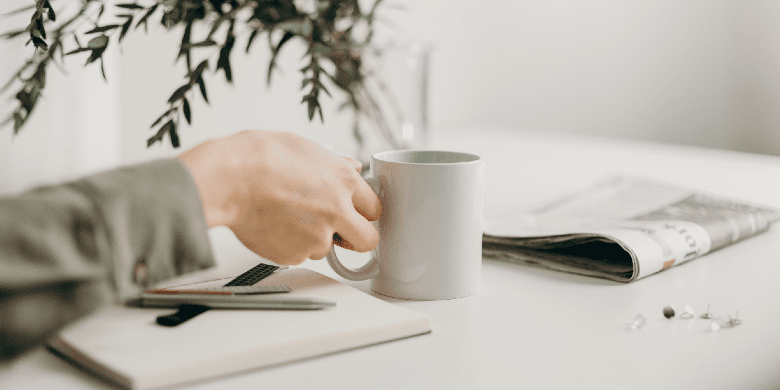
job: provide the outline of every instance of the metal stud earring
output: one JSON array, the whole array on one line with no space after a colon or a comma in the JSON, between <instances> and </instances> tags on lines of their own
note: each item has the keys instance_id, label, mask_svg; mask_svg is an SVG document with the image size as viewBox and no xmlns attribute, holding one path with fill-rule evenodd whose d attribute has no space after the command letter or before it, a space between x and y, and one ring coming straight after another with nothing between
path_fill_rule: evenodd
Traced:
<instances>
[{"instance_id":1,"label":"metal stud earring","mask_svg":"<svg viewBox=\"0 0 780 390\"><path fill-rule=\"evenodd\" d=\"M710 319L714 317L709 313L710 307L709 303L707 306L707 311L699 316L703 319Z\"/></svg>"},{"instance_id":2,"label":"metal stud earring","mask_svg":"<svg viewBox=\"0 0 780 390\"><path fill-rule=\"evenodd\" d=\"M673 306L672 305L668 305L663 308L663 315L668 319L670 319L674 317L675 315L675 310Z\"/></svg>"},{"instance_id":3,"label":"metal stud earring","mask_svg":"<svg viewBox=\"0 0 780 390\"><path fill-rule=\"evenodd\" d=\"M686 305L685 307L685 311L681 314L680 313L680 318L683 319L690 319L694 317L694 312L691 306L690 305Z\"/></svg>"},{"instance_id":4,"label":"metal stud earring","mask_svg":"<svg viewBox=\"0 0 780 390\"><path fill-rule=\"evenodd\" d=\"M729 316L729 321L727 321L728 327L734 327L742 324L740 319L738 319L738 310L737 310L734 318L732 319L730 315Z\"/></svg>"}]
</instances>

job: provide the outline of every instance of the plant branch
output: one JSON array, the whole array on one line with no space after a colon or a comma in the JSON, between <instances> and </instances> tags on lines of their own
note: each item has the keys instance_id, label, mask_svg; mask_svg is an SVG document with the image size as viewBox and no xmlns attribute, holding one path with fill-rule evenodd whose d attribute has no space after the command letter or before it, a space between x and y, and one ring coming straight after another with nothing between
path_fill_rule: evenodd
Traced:
<instances>
[{"instance_id":1,"label":"plant branch","mask_svg":"<svg viewBox=\"0 0 780 390\"><path fill-rule=\"evenodd\" d=\"M65 56L83 52L90 53L85 65L99 61L104 76L103 55L109 45L121 42L135 24L135 32L142 24L146 30L151 16L162 11L160 25L169 30L180 27L183 31L177 59L184 56L187 68L186 83L174 91L168 101L168 109L150 126L156 133L146 141L148 146L161 141L168 135L174 147L179 147L178 127L182 115L189 124L192 119L192 108L188 98L196 84L204 101L208 102L204 76L210 59L218 53L214 72L223 71L226 82L233 83L231 56L237 35L250 34L245 51L248 53L255 37L262 33L267 33L271 57L267 70L267 82L270 83L279 53L288 42L295 40L303 41L308 47L304 60L306 64L301 71L304 77L301 89L305 91L302 102L306 103L309 121L317 114L324 123L320 92L330 93L323 82L327 79L348 95L347 106L351 106L357 115L364 110L373 118L381 132L393 145L397 144L375 101L364 85L365 77L361 55L373 38L373 25L381 0L376 0L366 14L362 11L358 0L314 0L312 9L301 10L295 0L142 0L128 0L124 3L110 5L101 0L66 0L80 2L81 6L74 16L55 26L47 40L46 27L56 21L56 14L48 0L35 0L35 5L22 8L14 13L32 12L31 22L26 28L5 34L7 40L27 33L36 48L32 55L2 89L8 89L16 80L23 83L16 95L18 106L6 122L13 122L15 134L23 127L35 107L45 84L45 70L54 60L55 52ZM215 53L193 67L192 49L215 48ZM74 36L77 48L65 53L63 39ZM100 24L106 10L119 20L113 24ZM209 29L202 41L192 41L198 27ZM78 25L91 22L93 29L78 34ZM218 44L215 38L224 25L228 26L223 40ZM363 24L369 29L361 35L356 33ZM325 64L333 65L334 73L325 72ZM79 35L89 41L86 46L81 45ZM355 128L355 136L360 139L359 129Z\"/></svg>"}]
</instances>

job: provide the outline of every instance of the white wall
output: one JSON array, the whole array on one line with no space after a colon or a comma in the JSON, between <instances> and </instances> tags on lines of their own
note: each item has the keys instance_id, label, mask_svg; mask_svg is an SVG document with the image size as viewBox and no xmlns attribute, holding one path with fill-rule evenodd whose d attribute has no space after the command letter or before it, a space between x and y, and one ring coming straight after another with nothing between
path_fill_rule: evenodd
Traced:
<instances>
[{"instance_id":1,"label":"white wall","mask_svg":"<svg viewBox=\"0 0 780 390\"><path fill-rule=\"evenodd\" d=\"M773 1L734 1L712 0L666 1L551 1L545 0L503 1L495 0L486 2L453 1L445 3L426 1L408 1L407 34L440 43L434 76L433 121L440 128L485 123L654 140L780 154L779 86L780 68L780 3Z\"/></svg>"},{"instance_id":2,"label":"white wall","mask_svg":"<svg viewBox=\"0 0 780 390\"><path fill-rule=\"evenodd\" d=\"M431 123L435 130L489 125L541 129L672 142L780 155L780 14L780 2L752 0L575 1L523 0L464 1L403 0L386 2L385 6L402 3L404 10L386 9L382 15L396 27L382 30L382 39L419 40L435 44L431 78ZM126 38L118 63L108 67L110 83L106 88L95 67L82 70L81 59L69 61L70 76L62 81L54 69L46 103L52 108L38 111L33 121L11 145L9 128L0 131L0 182L21 184L24 180L56 177L112 164L119 158L124 164L177 153L168 146L145 148L151 122L165 109L167 97L183 80L183 69L172 67L181 30L169 35L156 26L146 35L137 31ZM302 47L287 47L271 88L264 86L268 54L264 40L258 40L250 56L243 55L241 39L232 57L236 85L226 85L221 72L207 78L211 106L203 103L199 96L192 97L194 126L181 126L182 151L205 139L251 128L297 131L341 153L352 154L351 117L334 112L342 99L326 100L325 125L307 120L299 89ZM25 48L12 48L0 42L0 72L6 75ZM21 0L0 3L2 12ZM8 108L8 100L1 100L0 108ZM3 18L0 27L11 26Z\"/></svg>"},{"instance_id":3,"label":"white wall","mask_svg":"<svg viewBox=\"0 0 780 390\"><path fill-rule=\"evenodd\" d=\"M0 192L16 192L35 185L57 182L117 166L122 163L119 115L119 73L118 48L112 48L104 54L108 83L104 82L97 66L83 67L84 57L66 57L66 75L53 67L48 70L46 88L32 116L15 137L12 124L0 128ZM32 45L25 46L25 37L10 41L0 40L0 85L4 85L32 53ZM15 84L5 93L0 95L0 122L6 119L18 105L12 98L22 84ZM29 22L29 13L0 18L0 31L4 32L23 27ZM5 0L0 3L0 15L30 3L20 0Z\"/></svg>"},{"instance_id":4,"label":"white wall","mask_svg":"<svg viewBox=\"0 0 780 390\"><path fill-rule=\"evenodd\" d=\"M734 56L740 60L735 68L736 87L734 92L737 97L737 107L736 130L729 146L735 149L774 154L780 154L780 1L752 1L749 7L742 8L738 14L739 32L738 39L739 45Z\"/></svg>"},{"instance_id":5,"label":"white wall","mask_svg":"<svg viewBox=\"0 0 780 390\"><path fill-rule=\"evenodd\" d=\"M540 129L671 142L764 153L780 154L780 82L780 3L772 1L675 0L634 2L598 0L582 1L513 0L471 1L405 1L386 4L403 4L404 10L387 9L384 14L395 26L384 29L381 37L399 40L421 40L436 45L431 78L431 125L439 132L450 128L488 125ZM247 128L296 130L348 153L352 148L348 116L326 111L326 126L305 121L305 107L299 104L299 50L288 50L281 66L287 74L278 75L270 91L263 84L268 50L257 44L254 55L233 54L237 86L226 86L220 73L210 81L211 108L196 103L193 130L182 129L182 138L190 142ZM123 61L123 103L138 113L123 116L126 159L139 159L150 153L143 150L147 129L178 82L183 71L170 69L179 32L173 37L158 33L145 37L134 37ZM137 56L151 51L154 61Z\"/></svg>"}]
</instances>

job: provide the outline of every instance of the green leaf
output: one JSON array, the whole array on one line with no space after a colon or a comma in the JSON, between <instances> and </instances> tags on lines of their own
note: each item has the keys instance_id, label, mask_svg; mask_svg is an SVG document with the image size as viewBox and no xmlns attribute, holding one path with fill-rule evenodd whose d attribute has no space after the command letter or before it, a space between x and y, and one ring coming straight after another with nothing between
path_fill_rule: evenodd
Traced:
<instances>
[{"instance_id":1,"label":"green leaf","mask_svg":"<svg viewBox=\"0 0 780 390\"><path fill-rule=\"evenodd\" d=\"M200 75L197 79L197 83L199 84L200 91L202 96L207 103L209 103L207 95L206 90L204 79Z\"/></svg>"},{"instance_id":2,"label":"green leaf","mask_svg":"<svg viewBox=\"0 0 780 390\"><path fill-rule=\"evenodd\" d=\"M47 0L46 4L48 5L48 11L47 15L49 19L49 20L53 22L56 21L56 15L53 9Z\"/></svg>"},{"instance_id":3,"label":"green leaf","mask_svg":"<svg viewBox=\"0 0 780 390\"><path fill-rule=\"evenodd\" d=\"M311 21L307 18L302 18L304 19L289 20L281 23L277 23L275 27L287 32L309 38L311 36L313 28Z\"/></svg>"},{"instance_id":4,"label":"green leaf","mask_svg":"<svg viewBox=\"0 0 780 390\"><path fill-rule=\"evenodd\" d=\"M122 4L118 4L115 6L128 9L144 9L144 7L137 4L134 4L124 3Z\"/></svg>"},{"instance_id":5,"label":"green leaf","mask_svg":"<svg viewBox=\"0 0 780 390\"><path fill-rule=\"evenodd\" d=\"M155 143L161 140L161 139L162 138L157 135L150 137L147 141L147 148L152 146Z\"/></svg>"},{"instance_id":6,"label":"green leaf","mask_svg":"<svg viewBox=\"0 0 780 390\"><path fill-rule=\"evenodd\" d=\"M4 14L0 16L5 17L11 16L17 14L29 11L29 10L36 9L37 6L34 4L32 4L9 12Z\"/></svg>"},{"instance_id":7,"label":"green leaf","mask_svg":"<svg viewBox=\"0 0 780 390\"><path fill-rule=\"evenodd\" d=\"M24 119L19 112L14 112L13 116L14 120L14 134L17 134L19 130L23 125L25 120Z\"/></svg>"},{"instance_id":8,"label":"green leaf","mask_svg":"<svg viewBox=\"0 0 780 390\"><path fill-rule=\"evenodd\" d=\"M306 100L308 104L308 117L310 121L312 121L315 113L316 112L316 108L317 106L312 101L312 99L306 99Z\"/></svg>"},{"instance_id":9,"label":"green leaf","mask_svg":"<svg viewBox=\"0 0 780 390\"><path fill-rule=\"evenodd\" d=\"M106 35L101 35L90 40L87 45L87 48L92 50L101 49L105 48L108 45L109 39Z\"/></svg>"},{"instance_id":10,"label":"green leaf","mask_svg":"<svg viewBox=\"0 0 780 390\"><path fill-rule=\"evenodd\" d=\"M176 110L176 108L171 108L165 112L150 125L152 128L159 124L166 116L170 114Z\"/></svg>"},{"instance_id":11,"label":"green leaf","mask_svg":"<svg viewBox=\"0 0 780 390\"><path fill-rule=\"evenodd\" d=\"M100 66L102 75L105 81L107 82L107 78L105 73L104 64L104 60L102 56L100 58Z\"/></svg>"},{"instance_id":12,"label":"green leaf","mask_svg":"<svg viewBox=\"0 0 780 390\"><path fill-rule=\"evenodd\" d=\"M4 33L3 32L2 38L5 39L11 39L24 34L27 32L27 29L20 29L22 30L17 30Z\"/></svg>"},{"instance_id":13,"label":"green leaf","mask_svg":"<svg viewBox=\"0 0 780 390\"><path fill-rule=\"evenodd\" d=\"M43 20L40 18L39 18L35 20L36 25L36 29L40 32L42 38L45 39L46 39L46 34L45 29L43 24Z\"/></svg>"},{"instance_id":14,"label":"green leaf","mask_svg":"<svg viewBox=\"0 0 780 390\"><path fill-rule=\"evenodd\" d=\"M168 122L172 125L169 128L169 135L172 145L174 148L178 148L180 145L179 137L178 136L176 123L172 122Z\"/></svg>"},{"instance_id":15,"label":"green leaf","mask_svg":"<svg viewBox=\"0 0 780 390\"><path fill-rule=\"evenodd\" d=\"M272 51L272 56L269 62L269 66L267 76L267 84L270 84L273 69L276 67L276 59L280 50L283 45L291 39L295 35L289 32L285 32L285 33L276 46Z\"/></svg>"},{"instance_id":16,"label":"green leaf","mask_svg":"<svg viewBox=\"0 0 780 390\"><path fill-rule=\"evenodd\" d=\"M192 27L192 22L188 22L186 26L183 34L181 42L181 46L185 46L186 44L190 43L190 39Z\"/></svg>"},{"instance_id":17,"label":"green leaf","mask_svg":"<svg viewBox=\"0 0 780 390\"><path fill-rule=\"evenodd\" d=\"M128 31L132 24L132 17L130 17L122 26L122 28L119 36L118 41L121 42Z\"/></svg>"},{"instance_id":18,"label":"green leaf","mask_svg":"<svg viewBox=\"0 0 780 390\"><path fill-rule=\"evenodd\" d=\"M69 55L78 53L86 51L90 51L92 49L86 48L78 48L69 52L65 53L66 56Z\"/></svg>"},{"instance_id":19,"label":"green leaf","mask_svg":"<svg viewBox=\"0 0 780 390\"><path fill-rule=\"evenodd\" d=\"M90 56L87 60L85 64L86 65L91 63L95 61L101 57L105 49L100 48L102 49L96 49L92 50L92 52Z\"/></svg>"},{"instance_id":20,"label":"green leaf","mask_svg":"<svg viewBox=\"0 0 780 390\"><path fill-rule=\"evenodd\" d=\"M217 68L217 69L221 69L220 68L224 70L226 80L228 83L232 83L232 69L230 64L229 57L225 57L224 61L218 61Z\"/></svg>"},{"instance_id":21,"label":"green leaf","mask_svg":"<svg viewBox=\"0 0 780 390\"><path fill-rule=\"evenodd\" d=\"M48 49L48 47L47 43L40 38L36 36L34 36L31 38L33 43L36 47L42 48L44 50Z\"/></svg>"},{"instance_id":22,"label":"green leaf","mask_svg":"<svg viewBox=\"0 0 780 390\"><path fill-rule=\"evenodd\" d=\"M321 73L326 75L334 84L338 85L338 83L335 77L326 71L323 70Z\"/></svg>"},{"instance_id":23,"label":"green leaf","mask_svg":"<svg viewBox=\"0 0 780 390\"><path fill-rule=\"evenodd\" d=\"M29 94L23 90L20 90L16 95L16 99L20 102L21 106L25 108L27 112L30 112L34 106L34 103L31 98Z\"/></svg>"},{"instance_id":24,"label":"green leaf","mask_svg":"<svg viewBox=\"0 0 780 390\"><path fill-rule=\"evenodd\" d=\"M179 53L176 60L178 60L183 54L185 57L186 63L188 71L192 69L191 63L190 46L189 46L192 27L192 21L189 21L186 26L183 34L181 43Z\"/></svg>"},{"instance_id":25,"label":"green leaf","mask_svg":"<svg viewBox=\"0 0 780 390\"><path fill-rule=\"evenodd\" d=\"M248 41L245 52L248 53L249 53L251 45L252 45L253 41L258 34L259 29L254 29L251 33L248 39Z\"/></svg>"},{"instance_id":26,"label":"green leaf","mask_svg":"<svg viewBox=\"0 0 780 390\"><path fill-rule=\"evenodd\" d=\"M187 123L191 125L191 113L190 106L188 101L185 96L185 98L183 98L183 111L185 118L187 121Z\"/></svg>"},{"instance_id":27,"label":"green leaf","mask_svg":"<svg viewBox=\"0 0 780 390\"><path fill-rule=\"evenodd\" d=\"M154 136L150 137L147 141L147 147L149 147L153 144L159 141L161 142L165 134L169 132L170 127L174 126L173 125L173 121L171 120L168 122L160 128Z\"/></svg>"},{"instance_id":28,"label":"green leaf","mask_svg":"<svg viewBox=\"0 0 780 390\"><path fill-rule=\"evenodd\" d=\"M190 86L189 84L180 87L174 92L168 100L168 103L172 103L183 98L185 93L189 90Z\"/></svg>"},{"instance_id":29,"label":"green leaf","mask_svg":"<svg viewBox=\"0 0 780 390\"><path fill-rule=\"evenodd\" d=\"M42 89L45 87L46 79L46 63L40 63L37 68L32 77L36 82L39 88ZM34 90L35 94L40 93L35 88ZM34 96L33 99L36 100L38 96Z\"/></svg>"},{"instance_id":30,"label":"green leaf","mask_svg":"<svg viewBox=\"0 0 780 390\"><path fill-rule=\"evenodd\" d=\"M228 20L229 16L227 15L221 15L220 17L213 22L212 27L210 31L207 36L210 39L213 34L214 34L224 21Z\"/></svg>"},{"instance_id":31,"label":"green leaf","mask_svg":"<svg viewBox=\"0 0 780 390\"><path fill-rule=\"evenodd\" d=\"M185 46L189 48L200 47L206 47L218 45L216 41L210 39L206 39L206 40L200 42L194 43L190 43L186 45Z\"/></svg>"},{"instance_id":32,"label":"green leaf","mask_svg":"<svg viewBox=\"0 0 780 390\"><path fill-rule=\"evenodd\" d=\"M309 50L310 54L320 57L332 58L336 56L336 52L333 48L321 43L317 42L310 46Z\"/></svg>"},{"instance_id":33,"label":"green leaf","mask_svg":"<svg viewBox=\"0 0 780 390\"><path fill-rule=\"evenodd\" d=\"M333 97L332 96L325 86L321 83L318 83L320 89L326 93L329 97Z\"/></svg>"},{"instance_id":34,"label":"green leaf","mask_svg":"<svg viewBox=\"0 0 780 390\"><path fill-rule=\"evenodd\" d=\"M120 25L118 24L110 24L112 25L101 26L97 26L91 30L88 31L83 34L88 34L99 33L111 30L120 27Z\"/></svg>"},{"instance_id":35,"label":"green leaf","mask_svg":"<svg viewBox=\"0 0 780 390\"><path fill-rule=\"evenodd\" d=\"M306 102L308 107L308 116L310 121L313 120L314 115L319 109L319 114L322 122L324 122L322 111L319 101L316 95L316 90L312 89L310 93L304 96L301 102L302 103Z\"/></svg>"},{"instance_id":36,"label":"green leaf","mask_svg":"<svg viewBox=\"0 0 780 390\"><path fill-rule=\"evenodd\" d=\"M148 31L148 26L147 22L149 17L155 12L159 5L159 3L155 3L152 7L150 7L144 15L139 21L136 25L136 29L142 24L144 24L145 31L149 32Z\"/></svg>"},{"instance_id":37,"label":"green leaf","mask_svg":"<svg viewBox=\"0 0 780 390\"><path fill-rule=\"evenodd\" d=\"M228 31L225 43L221 48L219 58L217 62L216 72L220 69L224 70L226 79L228 83L232 83L232 73L229 56L232 49L234 45L235 39L233 32L233 25L232 22Z\"/></svg>"},{"instance_id":38,"label":"green leaf","mask_svg":"<svg viewBox=\"0 0 780 390\"><path fill-rule=\"evenodd\" d=\"M204 70L208 68L208 60L203 60L195 69L193 72L187 75L191 80L191 84L195 82L196 82L197 77L198 79L202 74Z\"/></svg>"}]
</instances>

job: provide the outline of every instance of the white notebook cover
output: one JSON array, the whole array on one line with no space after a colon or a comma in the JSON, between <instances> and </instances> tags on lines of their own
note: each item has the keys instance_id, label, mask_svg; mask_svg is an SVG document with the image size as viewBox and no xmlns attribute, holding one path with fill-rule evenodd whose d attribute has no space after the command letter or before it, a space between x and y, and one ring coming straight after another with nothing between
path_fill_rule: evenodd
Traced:
<instances>
[{"instance_id":1,"label":"white notebook cover","mask_svg":"<svg viewBox=\"0 0 780 390\"><path fill-rule=\"evenodd\" d=\"M174 310L119 307L111 307L96 313L68 327L49 341L49 347L89 370L127 388L134 389L150 389L184 383L268 366L430 332L429 320L427 316L378 299L304 267L277 271L255 285L287 284L294 291L285 297L309 297L335 301L337 306L320 310L289 311L253 310L210 310L176 327L165 327L155 324L156 317ZM220 282L209 282L184 287L217 287Z\"/></svg>"}]
</instances>

